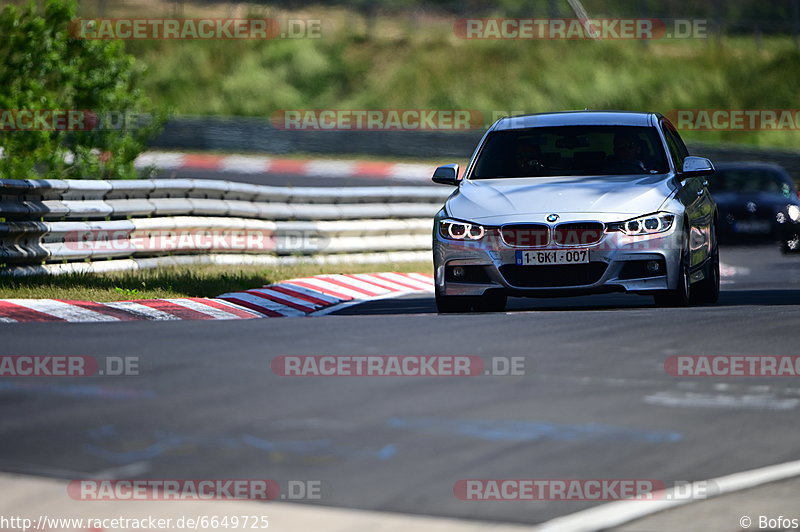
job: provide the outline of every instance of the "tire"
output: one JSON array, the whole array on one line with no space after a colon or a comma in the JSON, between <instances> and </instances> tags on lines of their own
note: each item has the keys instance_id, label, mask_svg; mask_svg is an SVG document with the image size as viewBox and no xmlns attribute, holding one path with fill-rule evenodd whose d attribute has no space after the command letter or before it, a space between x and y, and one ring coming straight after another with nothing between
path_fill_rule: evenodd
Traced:
<instances>
[{"instance_id":1,"label":"tire","mask_svg":"<svg viewBox=\"0 0 800 532\"><path fill-rule=\"evenodd\" d=\"M466 313L470 312L474 301L474 297L460 296L447 296L440 294L438 287L436 287L435 294L435 300L438 312L443 314L446 313Z\"/></svg>"},{"instance_id":2,"label":"tire","mask_svg":"<svg viewBox=\"0 0 800 532\"><path fill-rule=\"evenodd\" d=\"M681 255L679 276L676 289L663 291L654 295L654 299L656 306L663 307L685 307L689 305L691 301L691 285L689 275L690 264L688 244L688 234L686 228L683 233L687 234Z\"/></svg>"},{"instance_id":3,"label":"tire","mask_svg":"<svg viewBox=\"0 0 800 532\"><path fill-rule=\"evenodd\" d=\"M507 296L501 292L491 292L478 298L477 299L474 305L475 310L479 312L501 312L505 310L507 302Z\"/></svg>"},{"instance_id":4,"label":"tire","mask_svg":"<svg viewBox=\"0 0 800 532\"><path fill-rule=\"evenodd\" d=\"M707 274L705 278L691 287L691 302L694 303L707 305L716 303L719 298L720 289L719 250L716 245L710 259L711 263L708 268Z\"/></svg>"}]
</instances>

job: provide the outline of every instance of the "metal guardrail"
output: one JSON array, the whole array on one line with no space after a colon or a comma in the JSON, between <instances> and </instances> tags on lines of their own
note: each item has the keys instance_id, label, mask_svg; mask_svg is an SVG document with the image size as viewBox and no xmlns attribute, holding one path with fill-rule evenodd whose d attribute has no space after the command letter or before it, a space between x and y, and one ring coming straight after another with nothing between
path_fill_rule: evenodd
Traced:
<instances>
[{"instance_id":1,"label":"metal guardrail","mask_svg":"<svg viewBox=\"0 0 800 532\"><path fill-rule=\"evenodd\" d=\"M431 219L451 190L432 187L387 187L307 188L273 187L223 181L184 179L116 181L52 180L0 180L0 263L7 273L18 274L86 270L82 267L63 265L90 261L138 259L137 266L162 264L166 261L147 261L143 259L182 255L255 254L275 257L365 253L425 251L430 248Z\"/></svg>"}]
</instances>

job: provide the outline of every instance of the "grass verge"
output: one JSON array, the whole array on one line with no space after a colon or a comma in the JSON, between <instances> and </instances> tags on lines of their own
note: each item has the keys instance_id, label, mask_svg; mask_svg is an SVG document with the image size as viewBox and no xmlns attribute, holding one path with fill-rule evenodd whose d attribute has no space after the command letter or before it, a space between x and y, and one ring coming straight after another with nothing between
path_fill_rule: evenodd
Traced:
<instances>
[{"instance_id":1,"label":"grass verge","mask_svg":"<svg viewBox=\"0 0 800 532\"><path fill-rule=\"evenodd\" d=\"M796 109L796 88L800 80L800 52L790 36L755 37L746 35L716 38L638 40L465 40L453 34L453 17L420 17L412 23L406 16L382 16L371 25L354 12L318 7L308 11L282 12L250 5L244 15L320 19L323 23L321 38L262 40L157 40L125 41L126 50L146 67L141 86L159 108L180 115L250 116L270 120L279 109L467 109L481 112L488 126L498 114L591 108L657 111L668 115L680 109ZM771 130L684 130L686 140L694 141L742 143L760 146L795 148L800 142L800 131L792 127ZM192 16L194 6L184 14Z\"/></svg>"},{"instance_id":2,"label":"grass verge","mask_svg":"<svg viewBox=\"0 0 800 532\"><path fill-rule=\"evenodd\" d=\"M362 273L387 271L432 273L432 264L427 262L336 265L246 266L233 268L213 265L169 268L101 274L71 274L55 276L0 277L0 299L16 298L85 300L102 302L143 299L196 297L215 297L227 292L250 289L292 278L321 274L346 273Z\"/></svg>"}]
</instances>

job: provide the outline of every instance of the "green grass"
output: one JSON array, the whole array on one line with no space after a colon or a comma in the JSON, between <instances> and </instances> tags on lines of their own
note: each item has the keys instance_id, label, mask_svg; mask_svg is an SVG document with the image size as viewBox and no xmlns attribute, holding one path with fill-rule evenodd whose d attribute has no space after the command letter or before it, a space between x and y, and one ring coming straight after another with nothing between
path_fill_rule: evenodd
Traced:
<instances>
[{"instance_id":1,"label":"green grass","mask_svg":"<svg viewBox=\"0 0 800 532\"><path fill-rule=\"evenodd\" d=\"M751 37L648 41L558 41L462 40L453 35L451 18L427 18L412 26L406 16L384 17L370 33L357 14L316 8L299 16L323 19L323 38L267 41L128 41L125 47L145 65L144 89L158 106L178 114L262 117L267 120L279 109L382 109L405 108L481 110L488 123L496 112L535 112L582 108L644 110L666 113L674 109L750 109L797 108L796 87L800 85L800 54L790 37L765 37L759 44ZM687 132L683 135L690 140L714 142L738 142L764 146L790 148L800 145L800 131L725 132ZM276 16L268 10L255 12L255 16Z\"/></svg>"},{"instance_id":2,"label":"green grass","mask_svg":"<svg viewBox=\"0 0 800 532\"><path fill-rule=\"evenodd\" d=\"M55 276L0 277L0 299L17 298L46 298L97 301L101 302L143 299L197 297L215 297L227 292L250 289L292 278L328 273L362 273L388 271L432 273L432 264L427 262L357 265L299 265L272 267L248 266L235 267L207 266L182 267L101 274L71 274Z\"/></svg>"}]
</instances>

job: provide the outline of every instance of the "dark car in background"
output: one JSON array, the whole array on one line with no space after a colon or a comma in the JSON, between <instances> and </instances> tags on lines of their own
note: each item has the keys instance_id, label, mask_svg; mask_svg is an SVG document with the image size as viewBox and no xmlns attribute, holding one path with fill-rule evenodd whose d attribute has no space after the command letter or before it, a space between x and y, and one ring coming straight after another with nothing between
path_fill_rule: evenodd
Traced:
<instances>
[{"instance_id":1,"label":"dark car in background","mask_svg":"<svg viewBox=\"0 0 800 532\"><path fill-rule=\"evenodd\" d=\"M796 186L790 175L780 165L758 162L740 162L736 163L720 163L715 165L717 172L713 179L709 180L709 188L719 208L718 237L722 243L750 243L772 241L778 241L784 253L800 251L800 200Z\"/></svg>"}]
</instances>

